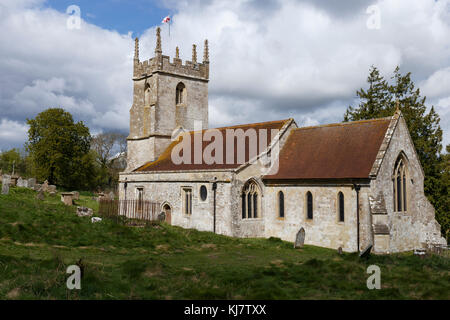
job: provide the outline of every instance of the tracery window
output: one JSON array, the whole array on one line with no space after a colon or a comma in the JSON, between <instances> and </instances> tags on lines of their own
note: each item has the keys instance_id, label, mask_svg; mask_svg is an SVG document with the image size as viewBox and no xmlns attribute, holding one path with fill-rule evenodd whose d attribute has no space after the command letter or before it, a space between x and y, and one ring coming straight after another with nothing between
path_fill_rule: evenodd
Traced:
<instances>
[{"instance_id":1,"label":"tracery window","mask_svg":"<svg viewBox=\"0 0 450 320\"><path fill-rule=\"evenodd\" d=\"M394 169L393 180L393 188L394 212L407 212L407 180L408 172L404 155L400 155L396 161Z\"/></svg>"},{"instance_id":2,"label":"tracery window","mask_svg":"<svg viewBox=\"0 0 450 320\"><path fill-rule=\"evenodd\" d=\"M241 197L242 207L242 219L260 218L260 193L259 188L254 180L247 182L242 191Z\"/></svg>"}]
</instances>

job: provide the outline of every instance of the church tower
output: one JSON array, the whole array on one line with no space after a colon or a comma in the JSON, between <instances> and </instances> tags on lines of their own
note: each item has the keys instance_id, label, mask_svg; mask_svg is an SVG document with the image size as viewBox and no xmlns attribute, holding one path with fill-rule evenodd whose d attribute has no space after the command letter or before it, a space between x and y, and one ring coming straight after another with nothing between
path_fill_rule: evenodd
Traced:
<instances>
[{"instance_id":1,"label":"church tower","mask_svg":"<svg viewBox=\"0 0 450 320\"><path fill-rule=\"evenodd\" d=\"M174 130L180 128L190 131L194 129L194 121L201 121L203 130L208 128L208 93L209 71L209 60L208 41L205 39L203 59L201 63L197 62L197 47L193 44L192 55L192 61L186 61L184 65L179 57L179 50L177 46L175 58L170 63L170 57L162 54L161 39L161 31L159 26L156 31L156 40L155 57L142 62L139 59L139 39L135 38L135 49L133 75L133 102L130 112L130 131L127 141L127 173L150 161L155 161L171 142L171 137Z\"/></svg>"}]
</instances>

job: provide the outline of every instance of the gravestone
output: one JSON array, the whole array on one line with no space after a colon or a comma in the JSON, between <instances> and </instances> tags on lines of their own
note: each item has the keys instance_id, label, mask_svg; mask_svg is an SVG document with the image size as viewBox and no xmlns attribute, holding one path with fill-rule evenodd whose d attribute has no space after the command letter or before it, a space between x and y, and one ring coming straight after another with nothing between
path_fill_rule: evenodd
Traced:
<instances>
[{"instance_id":1,"label":"gravestone","mask_svg":"<svg viewBox=\"0 0 450 320\"><path fill-rule=\"evenodd\" d=\"M69 206L73 205L73 193L69 193L65 192L67 193L61 193L61 201L65 204Z\"/></svg>"},{"instance_id":2,"label":"gravestone","mask_svg":"<svg viewBox=\"0 0 450 320\"><path fill-rule=\"evenodd\" d=\"M79 200L80 195L78 191L74 191L72 192L73 194L73 199L75 200Z\"/></svg>"},{"instance_id":3,"label":"gravestone","mask_svg":"<svg viewBox=\"0 0 450 320\"><path fill-rule=\"evenodd\" d=\"M17 182L19 178L20 177L13 175L15 176L11 176L10 181L10 186L17 186Z\"/></svg>"},{"instance_id":4,"label":"gravestone","mask_svg":"<svg viewBox=\"0 0 450 320\"><path fill-rule=\"evenodd\" d=\"M35 192L36 191L40 191L42 186L41 184L35 184L34 187Z\"/></svg>"},{"instance_id":5,"label":"gravestone","mask_svg":"<svg viewBox=\"0 0 450 320\"><path fill-rule=\"evenodd\" d=\"M34 188L36 183L36 179L35 178L31 178L29 179L28 180L28 188L29 188L33 189Z\"/></svg>"},{"instance_id":6,"label":"gravestone","mask_svg":"<svg viewBox=\"0 0 450 320\"><path fill-rule=\"evenodd\" d=\"M115 195L114 192L111 191L108 196L110 200L114 200L115 199Z\"/></svg>"},{"instance_id":7,"label":"gravestone","mask_svg":"<svg viewBox=\"0 0 450 320\"><path fill-rule=\"evenodd\" d=\"M359 255L360 258L367 258L371 255L370 254L372 248L372 244L368 245Z\"/></svg>"},{"instance_id":8,"label":"gravestone","mask_svg":"<svg viewBox=\"0 0 450 320\"><path fill-rule=\"evenodd\" d=\"M165 221L166 216L165 212L160 212L162 213L159 213L157 218L159 219L157 220L162 222Z\"/></svg>"},{"instance_id":9,"label":"gravestone","mask_svg":"<svg viewBox=\"0 0 450 320\"><path fill-rule=\"evenodd\" d=\"M305 231L303 227L298 231L298 232L296 236L295 242L294 244L294 248L302 248L304 244L305 236Z\"/></svg>"},{"instance_id":10,"label":"gravestone","mask_svg":"<svg viewBox=\"0 0 450 320\"><path fill-rule=\"evenodd\" d=\"M55 185L50 185L47 187L47 191L51 193L54 192L55 194L57 190Z\"/></svg>"},{"instance_id":11,"label":"gravestone","mask_svg":"<svg viewBox=\"0 0 450 320\"><path fill-rule=\"evenodd\" d=\"M44 192L41 188L41 190L39 190L36 196L36 198L40 200L44 200L45 196L44 197Z\"/></svg>"},{"instance_id":12,"label":"gravestone","mask_svg":"<svg viewBox=\"0 0 450 320\"><path fill-rule=\"evenodd\" d=\"M92 217L91 220L92 223L94 223L102 221L102 218L98 217Z\"/></svg>"},{"instance_id":13,"label":"gravestone","mask_svg":"<svg viewBox=\"0 0 450 320\"><path fill-rule=\"evenodd\" d=\"M46 179L45 181L42 185L41 188L42 188L44 192L48 192L48 185L49 187L48 182Z\"/></svg>"},{"instance_id":14,"label":"gravestone","mask_svg":"<svg viewBox=\"0 0 450 320\"><path fill-rule=\"evenodd\" d=\"M338 254L341 255L342 255L343 251L342 247L339 247L338 250Z\"/></svg>"},{"instance_id":15,"label":"gravestone","mask_svg":"<svg viewBox=\"0 0 450 320\"><path fill-rule=\"evenodd\" d=\"M23 187L24 180L23 180L20 176L17 181L17 186L19 187Z\"/></svg>"},{"instance_id":16,"label":"gravestone","mask_svg":"<svg viewBox=\"0 0 450 320\"><path fill-rule=\"evenodd\" d=\"M2 184L2 189L1 194L5 195L9 194L9 182L5 182L3 179Z\"/></svg>"},{"instance_id":17,"label":"gravestone","mask_svg":"<svg viewBox=\"0 0 450 320\"><path fill-rule=\"evenodd\" d=\"M77 215L80 217L88 216L92 216L93 214L93 209L85 207L79 207L81 206L77 207Z\"/></svg>"}]
</instances>

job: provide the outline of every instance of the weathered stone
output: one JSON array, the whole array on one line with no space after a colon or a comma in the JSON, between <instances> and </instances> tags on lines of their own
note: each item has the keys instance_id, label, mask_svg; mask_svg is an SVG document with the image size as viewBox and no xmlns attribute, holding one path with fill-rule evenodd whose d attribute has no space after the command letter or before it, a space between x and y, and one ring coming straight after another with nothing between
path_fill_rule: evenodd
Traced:
<instances>
[{"instance_id":1,"label":"weathered stone","mask_svg":"<svg viewBox=\"0 0 450 320\"><path fill-rule=\"evenodd\" d=\"M79 206L78 208L77 206L77 215L81 217L88 216L92 216L93 214L93 209L85 207L83 207Z\"/></svg>"},{"instance_id":2,"label":"weathered stone","mask_svg":"<svg viewBox=\"0 0 450 320\"><path fill-rule=\"evenodd\" d=\"M47 192L57 192L57 189L55 185L49 185L47 188Z\"/></svg>"},{"instance_id":3,"label":"weathered stone","mask_svg":"<svg viewBox=\"0 0 450 320\"><path fill-rule=\"evenodd\" d=\"M40 191L42 186L41 184L35 184L34 187L35 192L36 191Z\"/></svg>"},{"instance_id":4,"label":"weathered stone","mask_svg":"<svg viewBox=\"0 0 450 320\"><path fill-rule=\"evenodd\" d=\"M4 195L10 194L9 193L9 183L7 182L3 182L2 180L2 192L0 192Z\"/></svg>"},{"instance_id":5,"label":"weathered stone","mask_svg":"<svg viewBox=\"0 0 450 320\"><path fill-rule=\"evenodd\" d=\"M65 204L69 206L73 205L73 193L61 193L61 201Z\"/></svg>"},{"instance_id":6,"label":"weathered stone","mask_svg":"<svg viewBox=\"0 0 450 320\"><path fill-rule=\"evenodd\" d=\"M36 179L35 178L31 178L29 179L28 180L28 188L29 188L33 189L34 188L36 183Z\"/></svg>"},{"instance_id":7,"label":"weathered stone","mask_svg":"<svg viewBox=\"0 0 450 320\"><path fill-rule=\"evenodd\" d=\"M10 181L10 186L17 186L17 182L19 178L18 176L11 176Z\"/></svg>"},{"instance_id":8,"label":"weathered stone","mask_svg":"<svg viewBox=\"0 0 450 320\"><path fill-rule=\"evenodd\" d=\"M102 221L102 218L98 217L92 217L91 220L92 223L94 223Z\"/></svg>"},{"instance_id":9,"label":"weathered stone","mask_svg":"<svg viewBox=\"0 0 450 320\"><path fill-rule=\"evenodd\" d=\"M72 191L73 195L73 199L75 200L79 200L80 195L78 191Z\"/></svg>"},{"instance_id":10,"label":"weathered stone","mask_svg":"<svg viewBox=\"0 0 450 320\"><path fill-rule=\"evenodd\" d=\"M302 227L297 233L294 245L294 248L302 248L304 246L305 236L305 229Z\"/></svg>"},{"instance_id":11,"label":"weathered stone","mask_svg":"<svg viewBox=\"0 0 450 320\"><path fill-rule=\"evenodd\" d=\"M46 179L45 181L42 185L41 187L44 192L48 192L48 186L49 188L48 182Z\"/></svg>"},{"instance_id":12,"label":"weathered stone","mask_svg":"<svg viewBox=\"0 0 450 320\"><path fill-rule=\"evenodd\" d=\"M24 180L20 177L19 177L17 181L17 187L23 187Z\"/></svg>"},{"instance_id":13,"label":"weathered stone","mask_svg":"<svg viewBox=\"0 0 450 320\"><path fill-rule=\"evenodd\" d=\"M44 200L45 197L44 192L42 189L40 190L39 190L36 196L36 198L40 200Z\"/></svg>"},{"instance_id":14,"label":"weathered stone","mask_svg":"<svg viewBox=\"0 0 450 320\"><path fill-rule=\"evenodd\" d=\"M114 192L111 191L108 195L109 200L114 200L115 199L115 195Z\"/></svg>"},{"instance_id":15,"label":"weathered stone","mask_svg":"<svg viewBox=\"0 0 450 320\"><path fill-rule=\"evenodd\" d=\"M57 192L56 191L53 191L49 192L49 195L52 196L56 196L57 194Z\"/></svg>"}]
</instances>

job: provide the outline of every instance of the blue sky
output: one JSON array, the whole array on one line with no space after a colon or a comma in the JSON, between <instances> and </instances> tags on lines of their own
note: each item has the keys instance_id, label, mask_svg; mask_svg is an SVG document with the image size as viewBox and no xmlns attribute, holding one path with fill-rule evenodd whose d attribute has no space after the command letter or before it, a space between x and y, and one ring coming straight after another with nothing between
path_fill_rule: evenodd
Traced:
<instances>
[{"instance_id":1,"label":"blue sky","mask_svg":"<svg viewBox=\"0 0 450 320\"><path fill-rule=\"evenodd\" d=\"M172 11L165 7L161 1L139 0L103 0L99 1L85 0L76 1L72 0L48 0L45 5L61 12L65 13L67 8L71 5L76 5L80 7L81 11L81 17L88 22L109 30L114 30L126 35L129 31L133 31L133 36L140 36L145 30L154 25L159 24L164 17L172 13Z\"/></svg>"},{"instance_id":2,"label":"blue sky","mask_svg":"<svg viewBox=\"0 0 450 320\"><path fill-rule=\"evenodd\" d=\"M208 0L108 0L0 0L0 116L0 150L23 146L27 138L27 120L50 107L61 107L72 114L76 120L87 124L92 134L111 131L129 133L129 113L133 96L131 77L135 35L140 37L140 60L150 59L154 55L155 29L168 14L172 18L170 39L165 25L162 34L163 54L173 57L178 45L182 61L191 60L192 45L197 44L198 56L202 58L203 42L208 38L210 50L209 123L211 128L229 125L294 118L299 126L341 122L348 105L357 106L356 91L367 86L366 80L371 66L375 65L388 80L397 65L402 73L411 72L413 81L427 99L427 107L434 106L441 118L445 144L450 143L450 0ZM80 29L68 29L66 9L70 5L79 5L83 22ZM380 22L375 28L373 21Z\"/></svg>"}]
</instances>

